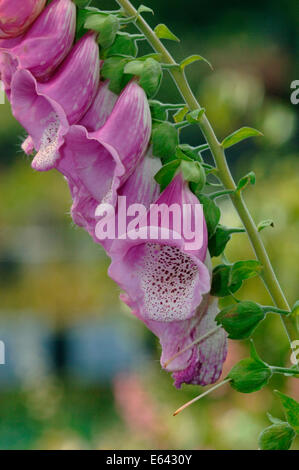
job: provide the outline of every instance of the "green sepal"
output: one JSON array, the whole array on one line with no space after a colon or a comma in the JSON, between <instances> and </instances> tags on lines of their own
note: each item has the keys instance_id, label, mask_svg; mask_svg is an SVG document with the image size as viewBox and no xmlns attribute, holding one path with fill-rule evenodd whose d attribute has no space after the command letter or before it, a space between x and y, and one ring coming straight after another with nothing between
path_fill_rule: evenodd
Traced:
<instances>
[{"instance_id":1,"label":"green sepal","mask_svg":"<svg viewBox=\"0 0 299 470\"><path fill-rule=\"evenodd\" d=\"M150 100L149 102L151 113L152 119L154 120L163 121L167 121L168 117L168 111L163 104L158 101L154 100Z\"/></svg>"},{"instance_id":2,"label":"green sepal","mask_svg":"<svg viewBox=\"0 0 299 470\"><path fill-rule=\"evenodd\" d=\"M157 173L154 178L160 186L162 191L168 186L174 177L181 163L181 161L177 159L170 162L163 166L162 167Z\"/></svg>"},{"instance_id":3,"label":"green sepal","mask_svg":"<svg viewBox=\"0 0 299 470\"><path fill-rule=\"evenodd\" d=\"M201 191L205 185L206 180L206 176L205 171L199 162L182 160L181 163L181 168L183 176L186 182L187 181L192 183L196 183L198 191Z\"/></svg>"},{"instance_id":4,"label":"green sepal","mask_svg":"<svg viewBox=\"0 0 299 470\"><path fill-rule=\"evenodd\" d=\"M260 359L258 355L252 341L251 343L251 357L242 360L233 367L227 377L230 379L230 384L232 388L242 393L251 393L259 390L263 388L269 381L272 375L271 368Z\"/></svg>"},{"instance_id":5,"label":"green sepal","mask_svg":"<svg viewBox=\"0 0 299 470\"><path fill-rule=\"evenodd\" d=\"M225 308L217 315L216 320L217 324L222 325L228 334L230 339L241 340L249 338L258 325L265 317L265 313L259 305L250 301L243 301Z\"/></svg>"},{"instance_id":6,"label":"green sepal","mask_svg":"<svg viewBox=\"0 0 299 470\"><path fill-rule=\"evenodd\" d=\"M262 450L289 450L296 436L296 434L293 429L289 424L285 422L280 422L282 423L273 424L262 431L260 435L258 440L259 448Z\"/></svg>"},{"instance_id":7,"label":"green sepal","mask_svg":"<svg viewBox=\"0 0 299 470\"><path fill-rule=\"evenodd\" d=\"M124 32L117 32L114 42L109 48L103 51L102 56L103 59L114 56L136 57L138 53L138 47L134 38L134 36Z\"/></svg>"},{"instance_id":8,"label":"green sepal","mask_svg":"<svg viewBox=\"0 0 299 470\"><path fill-rule=\"evenodd\" d=\"M207 226L209 237L211 237L215 232L217 226L220 220L221 212L219 208L214 201L207 196L201 193L201 189L196 187L191 186L194 193L198 198L203 207L204 215Z\"/></svg>"},{"instance_id":9,"label":"green sepal","mask_svg":"<svg viewBox=\"0 0 299 470\"><path fill-rule=\"evenodd\" d=\"M109 88L113 93L119 94L122 90L129 82L133 76L128 74L124 74L124 69L127 63L128 59L121 56L113 56L105 60L101 70L101 75L103 79L110 79Z\"/></svg>"},{"instance_id":10,"label":"green sepal","mask_svg":"<svg viewBox=\"0 0 299 470\"><path fill-rule=\"evenodd\" d=\"M241 287L244 280L254 277L260 274L262 267L258 261L254 260L247 260L245 261L239 261L232 264L221 264L215 267L213 271L212 286L211 291L212 295L219 297L227 296L234 293Z\"/></svg>"},{"instance_id":11,"label":"green sepal","mask_svg":"<svg viewBox=\"0 0 299 470\"><path fill-rule=\"evenodd\" d=\"M161 123L154 123L153 126L152 136L153 154L161 159L164 164L176 159L176 148L179 142L178 132L173 125L168 122L163 122Z\"/></svg>"}]
</instances>

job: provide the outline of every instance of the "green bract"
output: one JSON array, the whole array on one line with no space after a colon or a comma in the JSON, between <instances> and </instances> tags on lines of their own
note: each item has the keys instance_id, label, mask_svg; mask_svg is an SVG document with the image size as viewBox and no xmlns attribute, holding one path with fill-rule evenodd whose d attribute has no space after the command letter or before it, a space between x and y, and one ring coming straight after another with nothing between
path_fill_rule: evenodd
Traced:
<instances>
[{"instance_id":1,"label":"green bract","mask_svg":"<svg viewBox=\"0 0 299 470\"><path fill-rule=\"evenodd\" d=\"M265 318L265 314L262 308L256 303L249 301L244 301L237 304L226 307L217 315L216 320L217 323L222 325L229 335L229 338L234 339L244 339L249 338L254 330L260 322Z\"/></svg>"},{"instance_id":2,"label":"green bract","mask_svg":"<svg viewBox=\"0 0 299 470\"><path fill-rule=\"evenodd\" d=\"M259 262L255 260L249 260L247 261L240 261L233 264L222 264L217 266L213 271L213 276L211 293L216 296L223 297L231 294L237 291L241 286L243 281L257 275L261 272L261 266Z\"/></svg>"}]
</instances>

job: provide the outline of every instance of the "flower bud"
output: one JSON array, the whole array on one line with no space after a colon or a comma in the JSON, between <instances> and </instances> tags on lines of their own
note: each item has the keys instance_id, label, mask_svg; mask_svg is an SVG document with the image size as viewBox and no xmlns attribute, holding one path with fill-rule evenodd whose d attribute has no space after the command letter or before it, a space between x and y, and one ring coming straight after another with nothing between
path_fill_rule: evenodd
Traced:
<instances>
[{"instance_id":1,"label":"flower bud","mask_svg":"<svg viewBox=\"0 0 299 470\"><path fill-rule=\"evenodd\" d=\"M46 0L0 0L0 38L7 38L19 36L25 32L37 17L45 6Z\"/></svg>"},{"instance_id":2,"label":"flower bud","mask_svg":"<svg viewBox=\"0 0 299 470\"><path fill-rule=\"evenodd\" d=\"M242 393L251 393L259 390L265 386L268 382L272 375L272 372L269 366L268 366L261 361L257 361L252 358L247 358L242 360L234 366L228 375L232 388Z\"/></svg>"}]
</instances>

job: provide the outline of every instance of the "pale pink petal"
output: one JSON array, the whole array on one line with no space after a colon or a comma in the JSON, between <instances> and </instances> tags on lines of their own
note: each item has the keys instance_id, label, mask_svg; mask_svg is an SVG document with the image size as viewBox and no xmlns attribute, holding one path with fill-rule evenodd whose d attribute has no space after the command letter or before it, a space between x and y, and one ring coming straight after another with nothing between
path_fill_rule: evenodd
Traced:
<instances>
[{"instance_id":1,"label":"pale pink petal","mask_svg":"<svg viewBox=\"0 0 299 470\"><path fill-rule=\"evenodd\" d=\"M0 5L0 38L13 37L23 34L33 22L40 13L46 4L46 0L1 0Z\"/></svg>"}]
</instances>

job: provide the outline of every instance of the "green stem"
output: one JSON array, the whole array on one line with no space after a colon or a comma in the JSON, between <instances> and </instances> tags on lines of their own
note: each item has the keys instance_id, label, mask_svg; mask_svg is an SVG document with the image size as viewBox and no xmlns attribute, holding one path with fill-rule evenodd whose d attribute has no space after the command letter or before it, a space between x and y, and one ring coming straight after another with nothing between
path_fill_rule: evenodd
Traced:
<instances>
[{"instance_id":1,"label":"green stem","mask_svg":"<svg viewBox=\"0 0 299 470\"><path fill-rule=\"evenodd\" d=\"M232 193L230 197L245 227L257 258L263 266L262 276L265 284L276 306L284 310L291 310L275 274L265 247L250 213L243 199L242 194ZM229 169L226 159L224 150L219 142L209 121L204 112L199 120L199 125L213 155L218 171L219 178L227 190L236 191L236 185ZM129 0L117 0L118 4L120 5L127 16L136 16L136 26L145 36L155 51L162 56L163 63L170 65L177 65L174 59L149 25L133 6ZM176 67L172 67L168 70L174 80L181 95L191 111L202 108L192 92L183 70ZM281 317L290 342L294 340L298 339L298 332L292 320L286 317Z\"/></svg>"},{"instance_id":2,"label":"green stem","mask_svg":"<svg viewBox=\"0 0 299 470\"><path fill-rule=\"evenodd\" d=\"M271 369L273 373L288 374L288 375L297 376L299 375L299 371L295 369L291 369L282 367L278 367L272 366Z\"/></svg>"}]
</instances>

